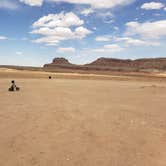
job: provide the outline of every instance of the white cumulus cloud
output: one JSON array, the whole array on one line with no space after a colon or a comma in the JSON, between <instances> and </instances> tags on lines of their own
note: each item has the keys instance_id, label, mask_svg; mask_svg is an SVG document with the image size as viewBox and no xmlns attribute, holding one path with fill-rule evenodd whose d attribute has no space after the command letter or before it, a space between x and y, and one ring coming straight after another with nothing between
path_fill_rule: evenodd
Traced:
<instances>
[{"instance_id":1,"label":"white cumulus cloud","mask_svg":"<svg viewBox=\"0 0 166 166\"><path fill-rule=\"evenodd\" d=\"M2 36L0 36L0 40L6 40L7 38L8 37Z\"/></svg>"},{"instance_id":2,"label":"white cumulus cloud","mask_svg":"<svg viewBox=\"0 0 166 166\"><path fill-rule=\"evenodd\" d=\"M101 42L107 42L112 40L112 37L110 36L97 36L95 39L96 41Z\"/></svg>"},{"instance_id":3,"label":"white cumulus cloud","mask_svg":"<svg viewBox=\"0 0 166 166\"><path fill-rule=\"evenodd\" d=\"M126 5L131 3L135 1L133 0L50 0L48 1L57 2L64 2L78 4L84 4L92 6L94 8L112 8L118 6Z\"/></svg>"},{"instance_id":4,"label":"white cumulus cloud","mask_svg":"<svg viewBox=\"0 0 166 166\"><path fill-rule=\"evenodd\" d=\"M81 11L81 13L82 15L87 16L95 12L94 11L92 8L87 8Z\"/></svg>"},{"instance_id":5,"label":"white cumulus cloud","mask_svg":"<svg viewBox=\"0 0 166 166\"><path fill-rule=\"evenodd\" d=\"M157 10L163 8L165 5L159 2L150 2L148 3L144 3L141 7L142 9L149 10Z\"/></svg>"},{"instance_id":6,"label":"white cumulus cloud","mask_svg":"<svg viewBox=\"0 0 166 166\"><path fill-rule=\"evenodd\" d=\"M57 51L57 52L62 53L74 53L76 51L75 48L71 47L59 47Z\"/></svg>"},{"instance_id":7,"label":"white cumulus cloud","mask_svg":"<svg viewBox=\"0 0 166 166\"><path fill-rule=\"evenodd\" d=\"M160 44L161 43L147 40L145 40L135 38L127 37L117 37L116 36L115 41L120 42L121 42L126 45L129 46L159 46Z\"/></svg>"},{"instance_id":8,"label":"white cumulus cloud","mask_svg":"<svg viewBox=\"0 0 166 166\"><path fill-rule=\"evenodd\" d=\"M45 0L46 2L50 1L51 2L63 2L77 4L82 4L89 5L94 8L114 8L112 7L127 5L135 1L136 0L81 0L83 1L79 0ZM20 0L20 2L22 2L28 5L33 6L41 6L43 4L44 0Z\"/></svg>"},{"instance_id":9,"label":"white cumulus cloud","mask_svg":"<svg viewBox=\"0 0 166 166\"><path fill-rule=\"evenodd\" d=\"M95 38L96 41L101 42L111 42L111 41L115 43L119 43L124 45L127 46L158 46L161 44L158 42L156 42L148 40L143 40L138 38L124 37L108 36L110 35L106 36L99 36Z\"/></svg>"},{"instance_id":10,"label":"white cumulus cloud","mask_svg":"<svg viewBox=\"0 0 166 166\"><path fill-rule=\"evenodd\" d=\"M49 45L54 45L59 43L60 41L74 39L81 39L92 33L91 31L81 25L85 24L83 23L85 22L78 17L78 16L71 12L67 13L53 14L51 14L44 16L37 21L32 25L33 29L31 32L33 34L37 34L42 36L32 42L41 43L45 43Z\"/></svg>"},{"instance_id":11,"label":"white cumulus cloud","mask_svg":"<svg viewBox=\"0 0 166 166\"><path fill-rule=\"evenodd\" d=\"M158 39L163 37L166 36L166 20L158 20L160 21L147 22L141 23L137 22L133 21L135 22L130 22L126 23L127 28L126 33L126 35L139 35L144 38L158 38Z\"/></svg>"},{"instance_id":12,"label":"white cumulus cloud","mask_svg":"<svg viewBox=\"0 0 166 166\"><path fill-rule=\"evenodd\" d=\"M33 6L42 6L42 5L44 1L45 0L20 0L20 2L22 2L28 5Z\"/></svg>"},{"instance_id":13,"label":"white cumulus cloud","mask_svg":"<svg viewBox=\"0 0 166 166\"><path fill-rule=\"evenodd\" d=\"M119 46L118 44L111 44L107 45L104 45L104 46L100 48L94 49L91 51L98 53L112 53L119 52L123 50L124 50L124 48Z\"/></svg>"},{"instance_id":14,"label":"white cumulus cloud","mask_svg":"<svg viewBox=\"0 0 166 166\"><path fill-rule=\"evenodd\" d=\"M17 51L16 54L18 55L22 55L23 53L24 52Z\"/></svg>"},{"instance_id":15,"label":"white cumulus cloud","mask_svg":"<svg viewBox=\"0 0 166 166\"><path fill-rule=\"evenodd\" d=\"M41 17L38 21L36 21L33 25L34 29L36 27L48 27L52 28L59 27L63 27L78 26L84 24L84 21L82 20L76 15L72 12L71 12L64 14L65 13L55 14L50 14L46 16Z\"/></svg>"},{"instance_id":16,"label":"white cumulus cloud","mask_svg":"<svg viewBox=\"0 0 166 166\"><path fill-rule=\"evenodd\" d=\"M74 35L76 38L80 38L81 39L85 37L89 34L92 33L91 31L86 28L85 28L81 26L79 28L78 26L75 30Z\"/></svg>"}]
</instances>

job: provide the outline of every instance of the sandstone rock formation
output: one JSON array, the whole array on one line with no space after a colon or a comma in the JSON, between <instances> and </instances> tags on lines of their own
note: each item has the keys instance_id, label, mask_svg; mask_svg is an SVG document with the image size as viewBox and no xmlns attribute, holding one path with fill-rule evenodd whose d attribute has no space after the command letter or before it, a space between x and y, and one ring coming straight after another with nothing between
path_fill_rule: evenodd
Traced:
<instances>
[{"instance_id":1,"label":"sandstone rock formation","mask_svg":"<svg viewBox=\"0 0 166 166\"><path fill-rule=\"evenodd\" d=\"M100 58L93 62L85 65L76 65L72 64L67 60L64 58L55 58L51 64L48 64L44 65L44 68L47 69L54 69L58 68L65 69L69 69L76 70L74 69L81 70L87 70L106 71L132 71L149 70L166 70L166 58L157 58L141 59L133 60L127 59L127 60L108 58Z\"/></svg>"}]
</instances>

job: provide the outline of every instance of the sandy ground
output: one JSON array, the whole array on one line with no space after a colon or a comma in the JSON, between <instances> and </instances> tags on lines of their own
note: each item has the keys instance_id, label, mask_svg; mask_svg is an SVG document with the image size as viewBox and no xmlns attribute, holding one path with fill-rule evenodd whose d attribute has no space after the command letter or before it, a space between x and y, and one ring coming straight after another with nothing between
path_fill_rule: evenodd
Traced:
<instances>
[{"instance_id":1,"label":"sandy ground","mask_svg":"<svg viewBox=\"0 0 166 166\"><path fill-rule=\"evenodd\" d=\"M54 79L50 80L46 79L16 79L17 85L21 87L21 92L8 92L9 83L12 78L17 78L14 76L7 78L0 78L0 166L165 166L166 164L166 81L134 81L128 80L122 81L116 80L97 80L75 79Z\"/></svg>"}]
</instances>

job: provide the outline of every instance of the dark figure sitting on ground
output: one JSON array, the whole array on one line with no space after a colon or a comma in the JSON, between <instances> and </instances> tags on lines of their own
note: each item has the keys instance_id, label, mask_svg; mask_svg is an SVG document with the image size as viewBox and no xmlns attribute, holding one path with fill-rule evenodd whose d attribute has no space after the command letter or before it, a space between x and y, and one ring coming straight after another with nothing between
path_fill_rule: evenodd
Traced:
<instances>
[{"instance_id":1,"label":"dark figure sitting on ground","mask_svg":"<svg viewBox=\"0 0 166 166\"><path fill-rule=\"evenodd\" d=\"M14 80L12 80L11 83L11 88L10 86L9 91L19 91L20 89L21 88L17 87Z\"/></svg>"}]
</instances>

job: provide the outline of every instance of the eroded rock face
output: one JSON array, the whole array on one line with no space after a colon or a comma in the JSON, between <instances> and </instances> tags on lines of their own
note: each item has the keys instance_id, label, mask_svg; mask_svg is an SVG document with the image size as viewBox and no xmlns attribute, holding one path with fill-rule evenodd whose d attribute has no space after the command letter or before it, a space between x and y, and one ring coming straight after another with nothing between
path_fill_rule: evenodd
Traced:
<instances>
[{"instance_id":1,"label":"eroded rock face","mask_svg":"<svg viewBox=\"0 0 166 166\"><path fill-rule=\"evenodd\" d=\"M124 60L120 59L106 58L100 58L95 61L89 64L91 66L110 66L117 67L120 66L118 67L122 66L120 67L125 66L130 66L132 64L132 60Z\"/></svg>"},{"instance_id":2,"label":"eroded rock face","mask_svg":"<svg viewBox=\"0 0 166 166\"><path fill-rule=\"evenodd\" d=\"M91 66L107 66L111 67L126 68L144 69L158 69L165 70L166 68L166 58L151 58L145 59L129 60L131 59L125 60L120 59L104 58L100 58L95 61L89 64Z\"/></svg>"},{"instance_id":3,"label":"eroded rock face","mask_svg":"<svg viewBox=\"0 0 166 166\"><path fill-rule=\"evenodd\" d=\"M45 68L55 68L70 69L77 70L75 69L82 70L93 70L100 71L105 70L110 71L108 70L121 71L131 71L148 70L154 69L159 70L166 70L166 58L155 58L131 60L129 59L126 60L109 58L100 58L93 62L85 65L75 65L70 63L67 59L63 58L55 58L52 63L44 65Z\"/></svg>"},{"instance_id":4,"label":"eroded rock face","mask_svg":"<svg viewBox=\"0 0 166 166\"><path fill-rule=\"evenodd\" d=\"M70 65L69 61L67 59L63 58L56 58L54 59L53 60L52 64L53 64L57 65L55 64L60 65L67 65L65 64Z\"/></svg>"},{"instance_id":5,"label":"eroded rock face","mask_svg":"<svg viewBox=\"0 0 166 166\"><path fill-rule=\"evenodd\" d=\"M52 62L53 63L47 64L46 65L45 63L44 68L54 68L59 67L72 66L71 62L70 64L69 61L67 59L63 58L54 58Z\"/></svg>"}]
</instances>

